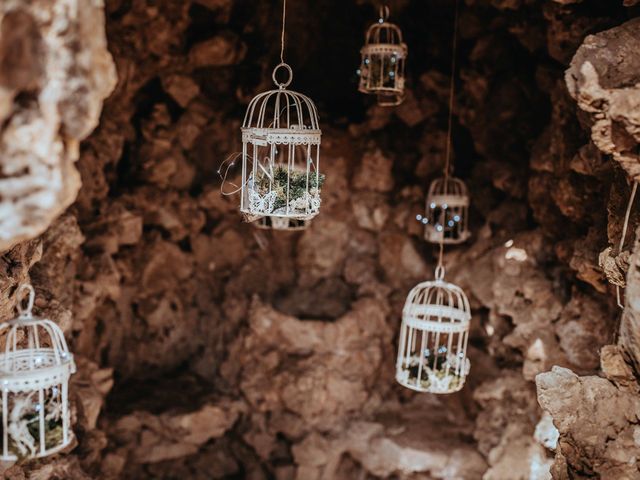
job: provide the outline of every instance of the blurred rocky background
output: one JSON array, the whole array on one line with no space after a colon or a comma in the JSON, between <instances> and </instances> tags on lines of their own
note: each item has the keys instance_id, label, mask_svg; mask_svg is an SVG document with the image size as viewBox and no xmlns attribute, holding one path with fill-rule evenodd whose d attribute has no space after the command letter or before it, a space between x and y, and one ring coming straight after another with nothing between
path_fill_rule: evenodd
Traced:
<instances>
[{"instance_id":1,"label":"blurred rocky background","mask_svg":"<svg viewBox=\"0 0 640 480\"><path fill-rule=\"evenodd\" d=\"M363 0L289 1L286 58L294 70L293 88L312 97L319 107L323 131L322 168L327 175L322 212L304 233L265 232L241 221L235 196L221 196L218 169L228 155L240 149L240 123L251 96L270 87L271 70L278 61L281 3L269 0L106 0L5 0L0 7L0 319L11 318L17 285L30 279L38 292L37 308L63 326L80 366L72 382L74 428L78 442L64 456L3 468L6 479L192 479L361 480L365 479L640 479L640 242L636 235L640 206L633 206L626 238L618 248L633 180L640 180L640 7L635 0L472 0L461 1L459 65L453 136L456 172L471 187L473 238L468 244L446 249L447 276L465 289L473 305L470 378L461 393L443 397L408 392L393 381L397 336L405 294L416 282L433 277L436 248L424 243L415 215L423 211L426 188L443 166L454 5L453 0L390 0L391 19L401 26L409 46L407 99L399 108L381 108L357 92L359 53L366 27L377 19L378 2ZM624 311L616 305L616 286L620 287Z\"/></svg>"}]
</instances>

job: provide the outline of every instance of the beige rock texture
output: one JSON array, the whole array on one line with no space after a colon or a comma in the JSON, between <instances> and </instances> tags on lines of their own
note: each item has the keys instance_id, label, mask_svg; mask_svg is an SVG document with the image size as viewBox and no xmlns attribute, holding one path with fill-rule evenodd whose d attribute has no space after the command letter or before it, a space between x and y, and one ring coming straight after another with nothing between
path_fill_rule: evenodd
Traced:
<instances>
[{"instance_id":1,"label":"beige rock texture","mask_svg":"<svg viewBox=\"0 0 640 480\"><path fill-rule=\"evenodd\" d=\"M78 0L42 1L9 1L0 4L0 146L0 250L6 250L21 241L37 237L74 201L81 185L80 176L75 166L80 154L80 142L97 126L103 102L115 87L116 79L115 65L106 44L104 15L102 1Z\"/></svg>"},{"instance_id":2,"label":"beige rock texture","mask_svg":"<svg viewBox=\"0 0 640 480\"><path fill-rule=\"evenodd\" d=\"M72 424L78 441L56 458L1 466L3 478L47 480L243 479L258 480L530 480L598 478L616 480L640 478L638 292L639 212L634 204L622 249L619 244L637 159L638 9L616 1L467 0L461 9L453 123L454 172L468 183L472 198L470 242L444 250L448 277L467 291L473 314L469 348L471 372L463 390L451 396L422 395L402 388L393 379L402 305L411 286L432 276L439 249L423 242L420 222L429 182L440 174L445 163L452 10L451 2L394 2L391 13L410 43L406 101L397 108L384 108L357 92L355 72L364 31L378 16L375 2L288 2L285 58L295 70L292 87L316 100L323 130L321 170L327 175L321 212L303 232L264 231L241 221L237 196L221 194L220 164L240 147L240 122L250 98L271 86L270 71L280 58L280 3L205 0L9 1L0 5L0 262L0 321L12 318L17 284L30 280L38 292L37 310L61 324L79 365L71 384ZM616 285L624 290L625 312L616 305ZM228 178L237 183L237 167Z\"/></svg>"}]
</instances>

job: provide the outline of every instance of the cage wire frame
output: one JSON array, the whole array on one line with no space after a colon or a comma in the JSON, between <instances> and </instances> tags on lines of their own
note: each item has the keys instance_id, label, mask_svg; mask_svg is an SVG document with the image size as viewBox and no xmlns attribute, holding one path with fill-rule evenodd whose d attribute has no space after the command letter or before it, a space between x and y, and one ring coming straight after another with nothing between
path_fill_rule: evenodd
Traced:
<instances>
[{"instance_id":1,"label":"cage wire frame","mask_svg":"<svg viewBox=\"0 0 640 480\"><path fill-rule=\"evenodd\" d=\"M316 106L308 96L287 89L293 78L292 68L282 61L273 70L272 78L278 88L259 94L251 100L246 112L242 127L242 158L241 211L250 222L262 217L281 218L305 221L319 214L321 200L320 192L324 178L319 171L321 135ZM289 77L283 82L277 82L276 73L281 67L287 71Z\"/></svg>"},{"instance_id":2,"label":"cage wire frame","mask_svg":"<svg viewBox=\"0 0 640 480\"><path fill-rule=\"evenodd\" d=\"M469 302L463 290L454 284L444 281L444 267L437 266L435 280L420 283L411 290L404 305L396 366L396 381L405 387L419 392L441 394L453 393L462 389L470 369L470 362L467 356L467 349L471 316Z\"/></svg>"},{"instance_id":3,"label":"cage wire frame","mask_svg":"<svg viewBox=\"0 0 640 480\"><path fill-rule=\"evenodd\" d=\"M40 458L54 454L68 446L74 438L70 425L68 386L70 377L76 370L74 359L68 348L64 335L59 326L49 319L36 317L32 315L35 293L32 285L24 284L19 287L17 294L19 316L0 325L0 347L5 349L0 355L0 384L2 388L2 447L0 461L15 461L27 458ZM28 293L26 309L22 304L24 291Z\"/></svg>"},{"instance_id":4,"label":"cage wire frame","mask_svg":"<svg viewBox=\"0 0 640 480\"><path fill-rule=\"evenodd\" d=\"M395 106L401 104L404 99L405 77L405 64L408 53L408 46L404 43L401 29L396 25L387 21L389 14L389 8L385 6L380 8L380 17L378 22L371 25L365 35L365 44L361 49L361 63L358 72L360 77L359 84L359 91L366 94L373 94L377 96L377 103L382 106Z\"/></svg>"},{"instance_id":5,"label":"cage wire frame","mask_svg":"<svg viewBox=\"0 0 640 480\"><path fill-rule=\"evenodd\" d=\"M471 234L469 229L468 222L470 199L466 184L459 178L447 176L432 180L426 198L425 215L417 214L416 219L424 225L424 239L428 242L438 244L460 244L468 240Z\"/></svg>"},{"instance_id":6,"label":"cage wire frame","mask_svg":"<svg viewBox=\"0 0 640 480\"><path fill-rule=\"evenodd\" d=\"M311 220L307 219L301 220L284 217L270 216L265 216L257 219L253 224L256 228L265 230L284 231L304 231L309 227Z\"/></svg>"}]
</instances>

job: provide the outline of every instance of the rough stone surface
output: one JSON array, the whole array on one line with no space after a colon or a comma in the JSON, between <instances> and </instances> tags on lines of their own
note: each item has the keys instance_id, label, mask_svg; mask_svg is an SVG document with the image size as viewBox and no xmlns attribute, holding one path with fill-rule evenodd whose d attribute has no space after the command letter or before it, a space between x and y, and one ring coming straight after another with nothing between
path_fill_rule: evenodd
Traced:
<instances>
[{"instance_id":1,"label":"rough stone surface","mask_svg":"<svg viewBox=\"0 0 640 480\"><path fill-rule=\"evenodd\" d=\"M97 126L103 101L115 87L116 78L113 60L106 47L102 1L66 0L47 2L35 1L5 1L0 7L0 140L0 251L6 250L18 242L38 236L74 201L80 187L80 177L74 164L79 158L79 143Z\"/></svg>"},{"instance_id":2,"label":"rough stone surface","mask_svg":"<svg viewBox=\"0 0 640 480\"><path fill-rule=\"evenodd\" d=\"M634 47L640 40L640 19L633 19L615 28L587 37L575 55L566 74L566 81L570 93L576 100L581 109L590 114L592 120L591 135L594 143L604 152L612 155L614 159L620 163L630 177L640 181L638 145L640 141L640 77L640 60Z\"/></svg>"},{"instance_id":3,"label":"rough stone surface","mask_svg":"<svg viewBox=\"0 0 640 480\"><path fill-rule=\"evenodd\" d=\"M466 289L473 313L469 350L472 371L462 392L449 396L419 395L393 382L398 327L406 293L415 283L432 277L438 249L422 241L421 215L429 182L442 171L445 159L452 11L448 2L397 2L391 16L402 27L410 49L406 101L397 108L383 108L356 91L354 72L364 29L377 17L373 2L288 2L285 58L295 71L292 87L316 100L323 130L321 171L327 175L320 214L303 233L262 231L240 220L237 195L222 195L218 167L239 148L241 116L253 95L272 86L270 72L279 57L280 6L271 2L135 0L96 1L6 2L0 8L0 186L33 177L47 189L46 212L37 212L30 191L11 190L19 203L6 202L8 188L0 188L0 225L29 211L30 234L0 243L0 318L10 319L17 284L31 280L38 293L37 309L61 324L79 364L70 389L76 442L62 457L2 467L7 479L190 479L365 480L638 478L638 286L637 205L633 206L627 236L619 247L637 152L637 13L620 2L504 0L467 0L461 14L453 125L454 171L471 189L470 242L445 249L446 277ZM624 288L626 307L620 328L614 285ZM119 78L98 119L102 101L114 85L113 57ZM40 135L35 143L16 129L25 126ZM60 216L80 186L73 161L83 182L73 206ZM237 164L228 178L238 184Z\"/></svg>"}]
</instances>

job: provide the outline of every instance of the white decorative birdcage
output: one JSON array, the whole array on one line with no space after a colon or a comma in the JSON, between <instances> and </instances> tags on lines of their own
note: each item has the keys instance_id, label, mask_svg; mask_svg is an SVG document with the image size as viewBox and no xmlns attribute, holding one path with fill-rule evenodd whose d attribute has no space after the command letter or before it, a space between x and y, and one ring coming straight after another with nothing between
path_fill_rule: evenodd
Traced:
<instances>
[{"instance_id":1,"label":"white decorative birdcage","mask_svg":"<svg viewBox=\"0 0 640 480\"><path fill-rule=\"evenodd\" d=\"M421 392L444 394L456 392L462 388L471 366L466 354L471 316L469 302L464 292L458 286L444 281L444 268L440 266L436 270L436 280L421 283L412 289L407 298L404 306L396 368L396 380L407 388Z\"/></svg>"},{"instance_id":2,"label":"white decorative birdcage","mask_svg":"<svg viewBox=\"0 0 640 480\"><path fill-rule=\"evenodd\" d=\"M417 215L416 219L425 225L424 236L425 240L433 243L456 244L465 242L470 236L468 225L468 210L470 202L467 188L462 180L452 177L443 177L435 180L431 183L426 200L426 215Z\"/></svg>"},{"instance_id":3,"label":"white decorative birdcage","mask_svg":"<svg viewBox=\"0 0 640 480\"><path fill-rule=\"evenodd\" d=\"M324 178L319 169L321 134L316 107L311 99L304 95L286 89L292 79L292 70L287 64L281 63L273 70L273 79L278 88L257 95L249 104L242 127L242 140L243 144L241 212L251 221L267 216L303 220L310 219L319 213L321 201L320 193ZM288 73L287 82L279 83L276 78L276 72L283 67Z\"/></svg>"},{"instance_id":4,"label":"white decorative birdcage","mask_svg":"<svg viewBox=\"0 0 640 480\"><path fill-rule=\"evenodd\" d=\"M75 373L74 357L69 351L62 331L53 321L32 316L34 289L29 285L22 285L16 294L20 303L22 293L28 291L28 303L26 308L18 303L19 317L0 325L0 348L4 349L0 355L0 384L2 388L2 450L0 459L4 461L14 461L23 459L44 457L58 452L70 444L73 438L70 421L68 394L68 385L71 374Z\"/></svg>"},{"instance_id":5,"label":"white decorative birdcage","mask_svg":"<svg viewBox=\"0 0 640 480\"><path fill-rule=\"evenodd\" d=\"M407 46L403 41L402 32L398 26L387 21L389 13L388 7L381 7L379 22L370 26L365 36L365 44L361 50L361 63L358 73L360 77L359 90L364 93L377 95L378 104L382 106L392 106L399 105L404 100L405 74L405 63L408 52Z\"/></svg>"},{"instance_id":6,"label":"white decorative birdcage","mask_svg":"<svg viewBox=\"0 0 640 480\"><path fill-rule=\"evenodd\" d=\"M256 228L267 230L290 231L299 231L306 230L312 221L308 219L297 219L285 217L267 216L265 217L261 217L253 223Z\"/></svg>"}]
</instances>

